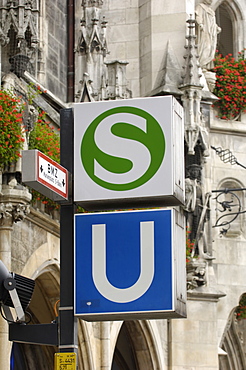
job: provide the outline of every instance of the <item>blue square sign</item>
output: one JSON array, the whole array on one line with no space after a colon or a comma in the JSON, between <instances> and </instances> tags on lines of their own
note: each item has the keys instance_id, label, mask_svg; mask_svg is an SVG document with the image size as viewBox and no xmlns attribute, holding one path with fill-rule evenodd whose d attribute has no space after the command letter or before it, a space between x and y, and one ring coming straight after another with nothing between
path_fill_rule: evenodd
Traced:
<instances>
[{"instance_id":1,"label":"blue square sign","mask_svg":"<svg viewBox=\"0 0 246 370\"><path fill-rule=\"evenodd\" d=\"M173 231L173 210L147 210L142 211L108 212L103 213L81 214L75 215L75 314L87 321L129 319L145 319L171 317L181 317L175 312L176 292L174 278Z\"/></svg>"}]
</instances>

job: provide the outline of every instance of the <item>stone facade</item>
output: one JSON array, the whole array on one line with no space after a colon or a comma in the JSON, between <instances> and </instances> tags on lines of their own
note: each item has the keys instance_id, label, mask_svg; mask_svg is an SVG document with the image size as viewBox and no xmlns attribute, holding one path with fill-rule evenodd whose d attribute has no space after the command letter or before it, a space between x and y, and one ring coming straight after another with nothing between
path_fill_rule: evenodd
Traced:
<instances>
[{"instance_id":1,"label":"stone facade","mask_svg":"<svg viewBox=\"0 0 246 370\"><path fill-rule=\"evenodd\" d=\"M44 73L43 84L57 96L64 101L66 100L67 76L67 57L66 53L67 43L67 11L65 2L61 0L55 1L44 1L45 5L43 11L43 17L42 22L44 23L43 28L44 35L43 44L43 51L42 58L44 61L44 65L42 73Z\"/></svg>"},{"instance_id":2,"label":"stone facade","mask_svg":"<svg viewBox=\"0 0 246 370\"><path fill-rule=\"evenodd\" d=\"M246 368L246 335L245 320L238 318L236 311L240 299L246 292L246 244L245 213L241 214L230 224L230 208L236 201L240 202L240 210L245 210L246 162L244 154L246 114L242 114L234 120L221 120L213 104L218 99L213 93L215 77L210 65L211 61L200 67L198 28L205 32L197 19L198 7L206 8L215 25L218 49L236 53L246 47L246 0L120 0L40 0L0 0L0 28L2 85L11 89L25 97L30 82L39 85L44 93L29 108L29 119L33 106L46 110L52 124L58 129L60 108L68 107L72 100L77 102L125 99L148 96L174 95L184 107L184 132L186 175L186 202L180 211L186 214L187 226L191 230L194 247L187 262L187 319L101 322L78 321L78 369L185 370L237 370ZM49 214L42 203L31 204L30 193L20 180L21 167L19 162L2 169L0 185L0 258L11 271L35 279L36 287L30 307L33 323L50 323L58 315L60 277L59 220L58 214ZM8 342L8 325L0 318L0 369L53 369L53 357L58 348L25 344L15 344L10 358L12 343ZM235 189L236 196L226 192L217 197L219 189ZM219 220L227 211L226 224ZM73 38L67 39L73 29Z\"/></svg>"}]
</instances>

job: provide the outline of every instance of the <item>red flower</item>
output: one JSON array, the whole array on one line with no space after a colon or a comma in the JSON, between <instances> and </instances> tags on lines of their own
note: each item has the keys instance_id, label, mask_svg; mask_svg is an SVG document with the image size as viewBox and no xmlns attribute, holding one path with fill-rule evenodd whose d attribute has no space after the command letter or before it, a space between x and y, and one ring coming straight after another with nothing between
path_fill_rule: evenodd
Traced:
<instances>
[{"instance_id":1,"label":"red flower","mask_svg":"<svg viewBox=\"0 0 246 370\"><path fill-rule=\"evenodd\" d=\"M234 118L242 111L246 111L246 101L245 97L246 85L246 78L245 61L242 53L240 53L237 62L230 54L223 58L220 55L215 58L215 70L217 78L215 92L220 99L214 105L219 107L219 117L223 119L230 119Z\"/></svg>"}]
</instances>

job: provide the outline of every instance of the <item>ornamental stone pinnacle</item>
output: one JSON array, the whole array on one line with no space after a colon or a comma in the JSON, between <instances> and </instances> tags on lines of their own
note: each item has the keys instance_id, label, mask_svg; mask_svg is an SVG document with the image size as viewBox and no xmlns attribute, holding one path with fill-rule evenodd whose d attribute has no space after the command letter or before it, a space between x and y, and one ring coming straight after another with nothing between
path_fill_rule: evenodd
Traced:
<instances>
[{"instance_id":1,"label":"ornamental stone pinnacle","mask_svg":"<svg viewBox=\"0 0 246 370\"><path fill-rule=\"evenodd\" d=\"M208 146L206 142L203 130L201 126L201 104L202 90L203 86L200 81L201 75L198 61L197 48L195 41L196 40L195 29L195 20L191 18L187 21L188 25L189 33L187 37L188 43L185 47L187 51L186 55L184 56L185 64L183 68L184 72L182 76L183 82L179 87L183 93L182 98L185 116L185 139L188 149L188 155L195 155L195 147L200 139L204 157L208 155Z\"/></svg>"},{"instance_id":2,"label":"ornamental stone pinnacle","mask_svg":"<svg viewBox=\"0 0 246 370\"><path fill-rule=\"evenodd\" d=\"M33 63L34 59L36 59L37 46L39 42L38 33L38 27L39 13L37 5L37 0L29 0L24 2L20 1L3 1L3 6L0 7L0 21L1 25L0 34L0 40L3 46L7 47L5 54L7 55L11 66L11 71L15 73L18 76L23 76L24 72L28 69L28 63ZM16 39L16 43L12 41Z\"/></svg>"},{"instance_id":3,"label":"ornamental stone pinnacle","mask_svg":"<svg viewBox=\"0 0 246 370\"><path fill-rule=\"evenodd\" d=\"M88 74L91 87L90 100L102 100L103 92L103 82L106 77L106 68L104 63L105 58L108 53L106 33L106 28L107 22L101 12L101 8L103 4L103 1L97 0L92 1L84 0L82 3L82 11L80 32L76 49L77 55L77 59L78 73L77 73L79 84L76 96L78 101L82 101L84 89L83 90L84 73Z\"/></svg>"}]
</instances>

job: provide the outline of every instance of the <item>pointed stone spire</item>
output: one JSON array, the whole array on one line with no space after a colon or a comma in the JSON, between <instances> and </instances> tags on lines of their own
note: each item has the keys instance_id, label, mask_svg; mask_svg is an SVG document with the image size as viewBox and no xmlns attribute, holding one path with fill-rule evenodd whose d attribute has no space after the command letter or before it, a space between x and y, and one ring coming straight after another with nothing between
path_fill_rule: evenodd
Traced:
<instances>
[{"instance_id":1,"label":"pointed stone spire","mask_svg":"<svg viewBox=\"0 0 246 370\"><path fill-rule=\"evenodd\" d=\"M185 65L183 67L182 82L182 86L181 84L180 88L184 87L193 86L197 88L198 90L202 90L203 87L200 81L201 75L198 59L196 40L195 29L195 20L191 18L187 21L188 25L188 28L189 32L187 37L186 38L188 42L185 48L187 51L186 55L184 57L185 61Z\"/></svg>"},{"instance_id":2,"label":"pointed stone spire","mask_svg":"<svg viewBox=\"0 0 246 370\"><path fill-rule=\"evenodd\" d=\"M195 43L196 38L195 31L195 20L191 18L187 21L189 32L187 38L187 44L185 47L187 51L186 55L184 56L185 62L183 69L184 71L182 77L183 81L179 88L183 93L182 98L185 117L185 139L188 149L188 155L195 155L195 147L199 139L203 150L203 155L206 156L209 154L207 150L208 146L206 142L204 132L205 128L201 125L201 108L200 106L203 86L200 81L201 76L199 64L198 62L197 47Z\"/></svg>"},{"instance_id":3,"label":"pointed stone spire","mask_svg":"<svg viewBox=\"0 0 246 370\"><path fill-rule=\"evenodd\" d=\"M163 67L158 74L156 81L156 84L150 95L156 95L166 93L177 95L181 94L178 87L181 82L180 72L181 68L174 52L170 40L167 43L164 59Z\"/></svg>"},{"instance_id":4,"label":"pointed stone spire","mask_svg":"<svg viewBox=\"0 0 246 370\"><path fill-rule=\"evenodd\" d=\"M80 90L77 93L75 97L77 102L89 102L94 101L92 94L93 94L91 83L93 82L90 79L89 81L89 77L88 73L84 73L83 78L80 82L81 86Z\"/></svg>"}]
</instances>

